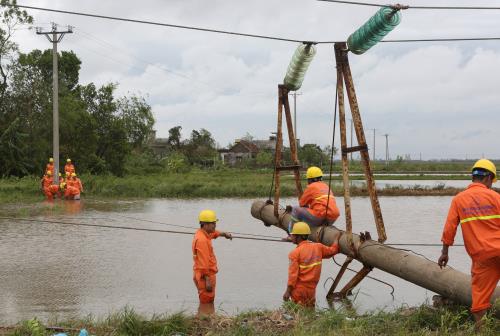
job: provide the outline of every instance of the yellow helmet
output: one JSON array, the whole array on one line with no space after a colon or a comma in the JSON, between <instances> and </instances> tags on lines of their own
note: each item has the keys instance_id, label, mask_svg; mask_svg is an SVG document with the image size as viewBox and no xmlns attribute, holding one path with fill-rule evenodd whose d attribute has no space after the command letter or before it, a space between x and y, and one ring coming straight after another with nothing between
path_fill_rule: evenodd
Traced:
<instances>
[{"instance_id":1,"label":"yellow helmet","mask_svg":"<svg viewBox=\"0 0 500 336\"><path fill-rule=\"evenodd\" d=\"M66 161L67 163L71 163L71 159L68 158Z\"/></svg>"},{"instance_id":2,"label":"yellow helmet","mask_svg":"<svg viewBox=\"0 0 500 336\"><path fill-rule=\"evenodd\" d=\"M67 177L71 176L71 173L68 171L66 171L65 174Z\"/></svg>"},{"instance_id":3,"label":"yellow helmet","mask_svg":"<svg viewBox=\"0 0 500 336\"><path fill-rule=\"evenodd\" d=\"M477 161L472 168L473 173L475 169L478 168L484 169L488 171L493 174L493 181L491 182L496 182L497 180L496 168L493 162L489 160L485 159L481 159Z\"/></svg>"},{"instance_id":4,"label":"yellow helmet","mask_svg":"<svg viewBox=\"0 0 500 336\"><path fill-rule=\"evenodd\" d=\"M293 226L291 234L298 235L309 235L311 232L310 228L308 224L304 222L298 222L293 225Z\"/></svg>"},{"instance_id":5,"label":"yellow helmet","mask_svg":"<svg viewBox=\"0 0 500 336\"><path fill-rule=\"evenodd\" d=\"M67 183L64 182L60 183L60 188L63 188L61 189L65 188L66 184Z\"/></svg>"},{"instance_id":6,"label":"yellow helmet","mask_svg":"<svg viewBox=\"0 0 500 336\"><path fill-rule=\"evenodd\" d=\"M49 162L52 163L54 162L54 159L53 158L49 158Z\"/></svg>"},{"instance_id":7,"label":"yellow helmet","mask_svg":"<svg viewBox=\"0 0 500 336\"><path fill-rule=\"evenodd\" d=\"M216 213L212 210L204 210L199 213L199 222L203 222L208 223L217 222L218 220L216 217Z\"/></svg>"},{"instance_id":8,"label":"yellow helmet","mask_svg":"<svg viewBox=\"0 0 500 336\"><path fill-rule=\"evenodd\" d=\"M314 166L307 168L307 172L306 175L307 179L317 178L318 177L322 177L323 175L323 173L321 169L315 166Z\"/></svg>"},{"instance_id":9,"label":"yellow helmet","mask_svg":"<svg viewBox=\"0 0 500 336\"><path fill-rule=\"evenodd\" d=\"M52 176L52 172L49 170L47 170L46 173L46 175L50 176L51 174Z\"/></svg>"},{"instance_id":10,"label":"yellow helmet","mask_svg":"<svg viewBox=\"0 0 500 336\"><path fill-rule=\"evenodd\" d=\"M71 174L72 177L76 177L77 176L76 173L71 173Z\"/></svg>"},{"instance_id":11,"label":"yellow helmet","mask_svg":"<svg viewBox=\"0 0 500 336\"><path fill-rule=\"evenodd\" d=\"M58 173L58 176L61 177L63 175L60 173Z\"/></svg>"}]
</instances>

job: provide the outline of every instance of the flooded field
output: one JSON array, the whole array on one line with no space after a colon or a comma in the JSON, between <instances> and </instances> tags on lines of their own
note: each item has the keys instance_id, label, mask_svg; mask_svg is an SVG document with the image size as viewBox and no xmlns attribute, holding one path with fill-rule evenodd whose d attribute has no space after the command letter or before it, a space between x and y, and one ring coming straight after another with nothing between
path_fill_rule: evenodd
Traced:
<instances>
[{"instance_id":1,"label":"flooded field","mask_svg":"<svg viewBox=\"0 0 500 336\"><path fill-rule=\"evenodd\" d=\"M196 310L198 306L197 296L192 280L191 235L123 230L107 228L64 226L49 223L0 220L0 322L11 323L36 316L42 318L55 317L66 318L89 315L102 316L128 306L147 314ZM194 200L168 200L155 199L132 201L97 201L63 202L52 204L43 203L27 205L0 205L0 216L19 216L33 219L185 231L195 231L143 221L149 220L196 228L199 209L210 208L215 209L221 219L217 227L221 230L283 237L285 233L275 228L267 228L249 214L252 199ZM275 308L280 306L286 285L288 260L287 255L294 244L236 239L232 241L219 239L213 242L220 268L217 284L216 308L221 312L231 314L253 308ZM440 243L441 232L451 197L382 197L381 202L389 243ZM354 306L361 311L393 308L403 304L417 305L429 300L433 293L375 269L370 275L390 283L395 289L393 298L389 286L366 278L356 290L352 298ZM368 198L359 197L353 199L354 231L376 231ZM453 247L450 254L450 265L468 274L470 261L463 247ZM319 307L326 307L324 282L340 268L331 261L326 261L317 294ZM410 247L431 260L437 260L440 254L440 247ZM337 199L343 216L336 225L344 229L342 197ZM283 205L296 203L293 199L283 200ZM336 259L340 264L345 257L339 255ZM353 275L346 272L344 283ZM459 232L456 243L463 242ZM351 263L352 267L359 268L359 264Z\"/></svg>"}]
</instances>

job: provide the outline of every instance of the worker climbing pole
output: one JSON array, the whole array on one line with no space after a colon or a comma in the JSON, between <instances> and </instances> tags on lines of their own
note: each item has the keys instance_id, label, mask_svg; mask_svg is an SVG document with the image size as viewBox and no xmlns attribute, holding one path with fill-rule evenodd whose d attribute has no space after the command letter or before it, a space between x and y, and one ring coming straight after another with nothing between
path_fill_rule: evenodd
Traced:
<instances>
[{"instance_id":1,"label":"worker climbing pole","mask_svg":"<svg viewBox=\"0 0 500 336\"><path fill-rule=\"evenodd\" d=\"M274 189L274 215L278 217L280 193L280 172L293 169L295 181L297 198L300 198L302 194L302 187L300 179L300 165L298 157L297 142L293 127L288 97L289 91L296 91L301 87L306 72L316 52L315 47L310 43L302 43L296 50L289 65L283 84L278 86L278 102L277 135L275 151L274 173L273 177ZM283 161L283 136L282 127L283 109L284 109L290 146L292 165L282 165Z\"/></svg>"}]
</instances>

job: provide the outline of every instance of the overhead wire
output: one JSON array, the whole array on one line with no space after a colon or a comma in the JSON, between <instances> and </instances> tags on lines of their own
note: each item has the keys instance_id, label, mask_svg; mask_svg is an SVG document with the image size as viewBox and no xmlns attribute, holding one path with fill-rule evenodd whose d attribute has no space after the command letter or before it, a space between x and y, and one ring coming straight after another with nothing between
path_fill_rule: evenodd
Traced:
<instances>
[{"instance_id":1,"label":"overhead wire","mask_svg":"<svg viewBox=\"0 0 500 336\"><path fill-rule=\"evenodd\" d=\"M96 14L71 11L15 4L17 5L5 5L5 6L58 13L63 14L82 16L103 19L151 25L190 30L221 34L271 40L286 42L320 44L332 44L345 41L341 40L319 41L299 39L288 38L266 35L244 33L200 27L174 24L118 17ZM389 43L387 42L398 43L427 42L445 42L468 41L489 41L500 40L500 37L467 37L463 38L438 38L416 39L382 40L381 43ZM343 1L342 3L347 3L381 7L385 5L356 2ZM469 7L464 9L500 9L495 7ZM457 7L451 8L440 7L440 9L462 9ZM425 9L421 7L410 7L417 9ZM328 1L326 0L317 0L320 1Z\"/></svg>"},{"instance_id":2,"label":"overhead wire","mask_svg":"<svg viewBox=\"0 0 500 336\"><path fill-rule=\"evenodd\" d=\"M70 222L62 221L58 221L38 219L34 219L13 217L9 217L1 216L0 219L9 220L15 220L23 222L47 223L60 225L71 226L93 227L100 228L119 229L123 230L140 231L150 232L167 233L177 234L192 235L195 233L193 232L180 231L170 230L166 230L146 228L142 228L122 226L109 225L101 224L79 223ZM274 239L265 238L249 237L244 237L235 235L231 237L235 239L252 240L264 241L279 242L286 242L286 241Z\"/></svg>"},{"instance_id":3,"label":"overhead wire","mask_svg":"<svg viewBox=\"0 0 500 336\"><path fill-rule=\"evenodd\" d=\"M500 7L490 6L421 6L405 5L401 5L403 9L418 9L441 10L500 10ZM315 1L352 5L366 6L379 7L385 7L392 6L389 4L383 4L367 2L352 1L336 0L317 0Z\"/></svg>"}]
</instances>

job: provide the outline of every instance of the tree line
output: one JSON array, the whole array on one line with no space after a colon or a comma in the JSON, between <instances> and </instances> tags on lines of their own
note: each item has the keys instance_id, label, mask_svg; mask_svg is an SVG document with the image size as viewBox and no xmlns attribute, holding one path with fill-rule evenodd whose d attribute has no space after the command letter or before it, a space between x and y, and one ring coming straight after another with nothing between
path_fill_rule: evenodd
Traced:
<instances>
[{"instance_id":1,"label":"tree line","mask_svg":"<svg viewBox=\"0 0 500 336\"><path fill-rule=\"evenodd\" d=\"M73 51L63 51L57 55L59 64L59 98L60 152L61 158L69 157L76 163L79 172L101 173L124 174L126 158L133 153L140 153L145 149L154 124L151 108L142 96L134 95L116 97L117 84L111 83L98 87L93 83L85 85L79 83L79 76L81 61ZM6 4L15 4L15 1L1 0L0 55L0 176L22 176L30 174L42 174L48 158L52 156L52 50L34 50L28 53L19 52L17 44L11 39L18 26L32 23L32 17L26 12L14 7L5 7Z\"/></svg>"}]
</instances>

